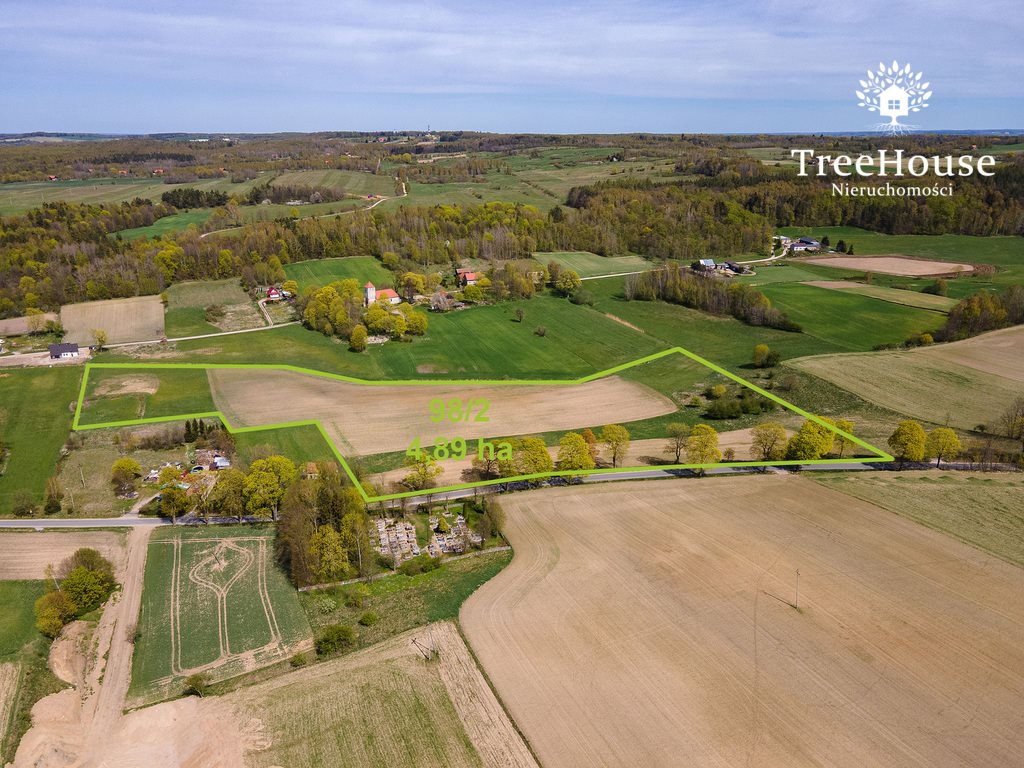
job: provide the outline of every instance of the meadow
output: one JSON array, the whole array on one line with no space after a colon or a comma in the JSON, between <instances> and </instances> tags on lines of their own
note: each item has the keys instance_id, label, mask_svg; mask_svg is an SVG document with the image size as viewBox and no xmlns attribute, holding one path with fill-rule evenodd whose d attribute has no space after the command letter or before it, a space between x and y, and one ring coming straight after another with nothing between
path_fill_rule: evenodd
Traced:
<instances>
[{"instance_id":1,"label":"meadow","mask_svg":"<svg viewBox=\"0 0 1024 768\"><path fill-rule=\"evenodd\" d=\"M4 470L0 476L0 515L9 515L17 491L28 491L37 502L41 504L47 480L52 473L71 427L74 406L83 372L80 367L57 367L52 368L12 369L0 372L0 436L9 453Z\"/></svg>"},{"instance_id":2,"label":"meadow","mask_svg":"<svg viewBox=\"0 0 1024 768\"><path fill-rule=\"evenodd\" d=\"M205 370L173 369L156 372L95 368L90 371L78 423L84 426L148 418L153 418L214 412L215 408L210 392Z\"/></svg>"},{"instance_id":3,"label":"meadow","mask_svg":"<svg viewBox=\"0 0 1024 768\"><path fill-rule=\"evenodd\" d=\"M378 288L390 286L394 283L394 274L383 266L377 258L367 257L332 258L291 263L284 267L286 277L298 283L300 293L310 286L324 286L334 281L353 278L359 281L361 287L367 282L373 282Z\"/></svg>"},{"instance_id":4,"label":"meadow","mask_svg":"<svg viewBox=\"0 0 1024 768\"><path fill-rule=\"evenodd\" d=\"M545 266L550 262L554 262L560 265L563 269L575 271L581 278L594 277L646 270L655 267L654 263L634 254L604 257L590 252L563 252L537 252L533 254L534 259Z\"/></svg>"},{"instance_id":5,"label":"meadow","mask_svg":"<svg viewBox=\"0 0 1024 768\"><path fill-rule=\"evenodd\" d=\"M309 627L294 590L275 562L272 528L257 526L232 526L194 529L158 529L150 539L129 698L137 705L177 696L184 676L205 671L212 680L221 680L280 660L309 647Z\"/></svg>"},{"instance_id":6,"label":"meadow","mask_svg":"<svg viewBox=\"0 0 1024 768\"><path fill-rule=\"evenodd\" d=\"M777 307L802 326L804 334L814 337L830 345L852 351L864 351L883 344L899 344L913 334L935 331L946 320L943 313L898 304L857 293L831 290L809 285L772 283L759 288Z\"/></svg>"},{"instance_id":7,"label":"meadow","mask_svg":"<svg viewBox=\"0 0 1024 768\"><path fill-rule=\"evenodd\" d=\"M1018 475L1002 473L906 471L905 472L809 473L813 480L827 487L878 506L928 527L942 532L1016 565L1024 568L1024 488Z\"/></svg>"},{"instance_id":8,"label":"meadow","mask_svg":"<svg viewBox=\"0 0 1024 768\"><path fill-rule=\"evenodd\" d=\"M181 282L169 286L165 292L167 303L164 319L166 337L174 338L261 326L265 324L250 297L235 277L222 280ZM214 305L223 307L226 311L224 318L218 326L206 321L206 308Z\"/></svg>"},{"instance_id":9,"label":"meadow","mask_svg":"<svg viewBox=\"0 0 1024 768\"><path fill-rule=\"evenodd\" d=\"M950 309L957 304L957 300L946 296L941 296L915 291L877 285L856 283L848 281L811 281L806 284L811 286L861 295L900 305L946 313Z\"/></svg>"},{"instance_id":10,"label":"meadow","mask_svg":"<svg viewBox=\"0 0 1024 768\"><path fill-rule=\"evenodd\" d=\"M139 348L129 353L114 350L104 356L107 362L194 362L196 353L202 354L202 362L286 364L369 379L483 378L488 379L541 378L567 379L587 375L664 349L666 344L589 309L573 305L566 300L545 295L531 299L443 314L430 313L428 335L405 342L389 342L360 353L349 352L346 341L329 338L296 325L258 332L258 344L247 334L179 342L156 349ZM522 323L515 316L516 308L524 311ZM544 337L535 332L539 326L546 328ZM749 357L752 340L744 357Z\"/></svg>"},{"instance_id":11,"label":"meadow","mask_svg":"<svg viewBox=\"0 0 1024 768\"><path fill-rule=\"evenodd\" d=\"M252 187L264 183L262 176L236 184L227 178L203 179L181 184L168 184L157 178L136 179L130 178L110 178L45 182L19 182L0 185L0 215L20 213L48 202L61 200L71 203L103 204L132 201L135 197L159 201L163 193L180 188L195 188L206 191L223 191L230 195L246 195Z\"/></svg>"},{"instance_id":12,"label":"meadow","mask_svg":"<svg viewBox=\"0 0 1024 768\"><path fill-rule=\"evenodd\" d=\"M38 699L60 690L62 686L47 667L47 656L51 642L36 630L33 606L36 599L44 594L46 585L44 581L28 580L2 580L0 584L0 604L4 609L0 614L0 761L12 760L18 742L31 724L31 708Z\"/></svg>"},{"instance_id":13,"label":"meadow","mask_svg":"<svg viewBox=\"0 0 1024 768\"><path fill-rule=\"evenodd\" d=\"M133 240L143 238L154 238L158 239L166 235L174 234L194 226L200 229L212 213L212 209L195 209L160 218L151 225L122 230L113 234L125 240Z\"/></svg>"},{"instance_id":14,"label":"meadow","mask_svg":"<svg viewBox=\"0 0 1024 768\"><path fill-rule=\"evenodd\" d=\"M369 194L380 196L391 196L395 194L395 183L393 178L388 175L337 169L320 169L318 170L290 171L276 175L272 182L272 186L303 186L328 188L351 195L364 198Z\"/></svg>"}]
</instances>

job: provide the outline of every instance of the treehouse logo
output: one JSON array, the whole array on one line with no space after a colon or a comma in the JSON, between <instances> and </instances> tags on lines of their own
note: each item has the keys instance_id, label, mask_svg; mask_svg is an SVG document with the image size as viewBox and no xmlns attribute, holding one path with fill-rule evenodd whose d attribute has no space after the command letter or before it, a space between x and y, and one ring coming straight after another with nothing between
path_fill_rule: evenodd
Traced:
<instances>
[{"instance_id":1,"label":"treehouse logo","mask_svg":"<svg viewBox=\"0 0 1024 768\"><path fill-rule=\"evenodd\" d=\"M902 67L894 60L890 67L880 62L876 71L867 70L867 79L859 81L861 89L855 91L859 106L889 119L889 122L881 122L874 125L875 130L891 135L903 135L916 127L902 123L899 120L928 107L932 92L928 81L923 82L923 72L914 73L909 63Z\"/></svg>"}]
</instances>

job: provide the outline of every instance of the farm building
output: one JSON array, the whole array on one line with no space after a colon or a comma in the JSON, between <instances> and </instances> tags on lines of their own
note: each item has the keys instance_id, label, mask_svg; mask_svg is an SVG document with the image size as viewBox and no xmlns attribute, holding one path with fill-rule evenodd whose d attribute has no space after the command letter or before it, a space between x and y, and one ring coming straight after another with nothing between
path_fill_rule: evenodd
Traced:
<instances>
[{"instance_id":1,"label":"farm building","mask_svg":"<svg viewBox=\"0 0 1024 768\"><path fill-rule=\"evenodd\" d=\"M369 306L379 301L385 301L393 306L401 303L401 297L393 289L377 289L372 282L368 282L364 287L365 301L365 305Z\"/></svg>"},{"instance_id":2,"label":"farm building","mask_svg":"<svg viewBox=\"0 0 1024 768\"><path fill-rule=\"evenodd\" d=\"M60 359L75 358L79 357L79 345L75 343L61 343L49 345L49 353L51 359Z\"/></svg>"},{"instance_id":3,"label":"farm building","mask_svg":"<svg viewBox=\"0 0 1024 768\"><path fill-rule=\"evenodd\" d=\"M282 296L281 291L275 287L270 287L266 293L266 297L268 301L277 301L281 300Z\"/></svg>"}]
</instances>

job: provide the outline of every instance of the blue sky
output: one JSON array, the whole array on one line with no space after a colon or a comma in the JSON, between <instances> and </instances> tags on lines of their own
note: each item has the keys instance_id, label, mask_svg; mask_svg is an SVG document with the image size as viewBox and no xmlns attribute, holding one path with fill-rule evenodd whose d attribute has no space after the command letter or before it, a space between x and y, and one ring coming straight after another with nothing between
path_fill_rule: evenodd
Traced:
<instances>
[{"instance_id":1,"label":"blue sky","mask_svg":"<svg viewBox=\"0 0 1024 768\"><path fill-rule=\"evenodd\" d=\"M924 72L934 91L930 107L912 120L922 129L1024 128L1024 19L1018 0L869 0L865 2L753 0L580 2L359 2L316 0L281 3L182 0L175 2L0 0L0 131L227 132L409 129L422 128L525 132L719 132L868 130L877 121L857 105L853 92L868 68L896 59Z\"/></svg>"}]
</instances>

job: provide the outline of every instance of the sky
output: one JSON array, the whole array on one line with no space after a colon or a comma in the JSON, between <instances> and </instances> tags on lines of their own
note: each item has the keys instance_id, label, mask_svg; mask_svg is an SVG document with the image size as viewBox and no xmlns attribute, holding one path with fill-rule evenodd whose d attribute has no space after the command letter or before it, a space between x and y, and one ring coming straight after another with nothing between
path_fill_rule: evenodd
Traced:
<instances>
[{"instance_id":1,"label":"sky","mask_svg":"<svg viewBox=\"0 0 1024 768\"><path fill-rule=\"evenodd\" d=\"M879 118L857 105L858 81L882 62L910 63L932 85L931 105L908 121L922 130L1024 128L1024 20L1019 0L721 0L545 2L293 0L287 3L223 0L152 2L145 0L0 0L0 132L52 131L113 133L451 129L536 133L701 132L821 132L870 130Z\"/></svg>"}]
</instances>

